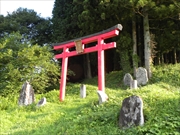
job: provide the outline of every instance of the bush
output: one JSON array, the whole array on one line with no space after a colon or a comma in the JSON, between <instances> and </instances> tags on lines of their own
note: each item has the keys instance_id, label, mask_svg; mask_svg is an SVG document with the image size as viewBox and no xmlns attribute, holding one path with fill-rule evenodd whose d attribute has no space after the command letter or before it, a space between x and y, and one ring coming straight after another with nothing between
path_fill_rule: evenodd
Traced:
<instances>
[{"instance_id":1,"label":"bush","mask_svg":"<svg viewBox=\"0 0 180 135\"><path fill-rule=\"evenodd\" d=\"M58 63L53 60L53 55L51 51L50 47L46 46L33 45L22 36L18 33L13 33L9 35L6 35L0 42L0 81L1 79L0 93L4 95L15 93L20 90L22 85L26 80L30 82L33 86L36 92L41 93L46 91L51 85L51 88L57 84L59 79L59 67Z\"/></svg>"}]
</instances>

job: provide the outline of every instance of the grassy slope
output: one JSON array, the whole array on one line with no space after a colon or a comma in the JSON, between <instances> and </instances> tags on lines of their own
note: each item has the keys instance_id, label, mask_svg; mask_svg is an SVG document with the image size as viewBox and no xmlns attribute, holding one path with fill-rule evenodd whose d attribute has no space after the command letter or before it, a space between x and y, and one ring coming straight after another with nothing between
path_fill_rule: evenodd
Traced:
<instances>
[{"instance_id":1,"label":"grassy slope","mask_svg":"<svg viewBox=\"0 0 180 135\"><path fill-rule=\"evenodd\" d=\"M100 135L121 134L131 135L139 134L173 134L180 135L180 64L175 65L166 65L162 67L157 67L153 70L154 76L146 86L141 87L137 90L130 90L122 85L123 76L121 72L113 72L107 75L106 76L106 92L109 97L109 101L101 105L98 105L97 86L97 77L83 82L86 86L87 92L87 96L85 99L81 99L79 90L80 84L73 84L69 83L67 84L66 97L64 102L59 102L58 95L59 97L59 91L55 90L45 94L36 95L36 103L41 98L45 96L48 103L43 107L37 108L33 105L22 107L18 107L17 103L18 95L12 95L5 98L0 96L0 134L35 135L46 135L67 134L65 135L78 134ZM142 97L144 105L145 126L141 127L136 127L125 130L118 129L118 115L123 99L132 95L137 95Z\"/></svg>"}]
</instances>

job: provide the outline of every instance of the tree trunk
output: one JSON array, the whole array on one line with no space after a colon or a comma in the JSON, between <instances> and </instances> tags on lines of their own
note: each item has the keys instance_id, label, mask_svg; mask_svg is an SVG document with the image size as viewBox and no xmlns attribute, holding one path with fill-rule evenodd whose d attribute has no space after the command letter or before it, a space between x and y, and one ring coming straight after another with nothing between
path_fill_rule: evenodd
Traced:
<instances>
[{"instance_id":1,"label":"tree trunk","mask_svg":"<svg viewBox=\"0 0 180 135\"><path fill-rule=\"evenodd\" d=\"M161 57L161 64L164 64L164 56L162 52Z\"/></svg>"},{"instance_id":2,"label":"tree trunk","mask_svg":"<svg viewBox=\"0 0 180 135\"><path fill-rule=\"evenodd\" d=\"M165 53L164 56L164 60L165 62L164 63L168 64L169 62L168 63L167 53Z\"/></svg>"},{"instance_id":3,"label":"tree trunk","mask_svg":"<svg viewBox=\"0 0 180 135\"><path fill-rule=\"evenodd\" d=\"M158 53L157 63L158 61L157 65L160 65L161 63L160 57L160 53Z\"/></svg>"},{"instance_id":4,"label":"tree trunk","mask_svg":"<svg viewBox=\"0 0 180 135\"><path fill-rule=\"evenodd\" d=\"M147 69L148 77L150 78L152 77L151 66L150 68L151 64L151 54L150 39L149 25L148 14L146 13L145 12L143 20L144 34L144 49L145 63L145 68Z\"/></svg>"},{"instance_id":5,"label":"tree trunk","mask_svg":"<svg viewBox=\"0 0 180 135\"><path fill-rule=\"evenodd\" d=\"M133 19L132 22L132 32L133 46L133 63L134 77L136 77L136 69L138 65L137 56L137 41L136 28L136 23Z\"/></svg>"},{"instance_id":6,"label":"tree trunk","mask_svg":"<svg viewBox=\"0 0 180 135\"><path fill-rule=\"evenodd\" d=\"M177 64L177 57L176 52L176 48L173 49L174 59L174 64Z\"/></svg>"},{"instance_id":7,"label":"tree trunk","mask_svg":"<svg viewBox=\"0 0 180 135\"><path fill-rule=\"evenodd\" d=\"M142 24L138 23L138 27L137 31L138 35L137 34L138 38L138 42L137 40L138 44L138 55L140 59L138 62L138 65L141 66L143 65L142 58L144 57L142 51L142 47L143 49L142 44L142 36L140 35L142 35L141 31L142 27L141 29L141 25Z\"/></svg>"},{"instance_id":8,"label":"tree trunk","mask_svg":"<svg viewBox=\"0 0 180 135\"><path fill-rule=\"evenodd\" d=\"M91 69L90 61L89 54L87 54L85 55L86 59L87 67L87 73L86 71L87 75L87 79L88 79L92 78Z\"/></svg>"}]
</instances>

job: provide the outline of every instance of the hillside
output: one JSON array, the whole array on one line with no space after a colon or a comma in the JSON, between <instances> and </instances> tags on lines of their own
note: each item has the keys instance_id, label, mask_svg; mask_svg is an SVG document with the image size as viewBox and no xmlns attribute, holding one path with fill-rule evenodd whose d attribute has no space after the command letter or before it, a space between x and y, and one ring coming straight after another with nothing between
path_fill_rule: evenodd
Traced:
<instances>
[{"instance_id":1,"label":"hillside","mask_svg":"<svg viewBox=\"0 0 180 135\"><path fill-rule=\"evenodd\" d=\"M136 90L131 90L123 85L122 81L123 77L123 73L119 71L112 72L106 75L106 92L109 97L109 101L101 105L98 105L97 87L97 77L89 80L85 80L82 84L86 84L87 96L85 99L81 99L79 90L80 84L68 83L66 89L66 96L64 102L59 102L59 90L53 90L44 94L36 94L36 103L43 97L47 97L47 104L43 107L37 109L36 104L23 107L18 107L17 102L19 95L11 95L7 97L0 97L0 134L27 135L72 135L76 134L81 135L112 135L117 134L136 135L141 135L148 134L146 135L159 134L167 134L180 135L180 63L175 65L166 65L155 67L153 70L153 77L146 86L143 86ZM118 116L123 99L132 95L137 95L142 97L144 105L143 109L145 118L145 124L141 127L136 127L125 130L118 129Z\"/></svg>"}]
</instances>

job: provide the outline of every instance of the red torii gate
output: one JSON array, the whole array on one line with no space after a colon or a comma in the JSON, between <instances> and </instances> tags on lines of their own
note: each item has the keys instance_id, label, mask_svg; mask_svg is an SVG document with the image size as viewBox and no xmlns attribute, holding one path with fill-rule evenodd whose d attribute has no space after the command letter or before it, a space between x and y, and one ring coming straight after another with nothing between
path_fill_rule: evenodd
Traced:
<instances>
[{"instance_id":1,"label":"red torii gate","mask_svg":"<svg viewBox=\"0 0 180 135\"><path fill-rule=\"evenodd\" d=\"M103 31L90 35L64 42L60 43L57 43L53 44L54 50L62 50L62 53L60 54L55 55L55 58L58 59L62 58L62 67L60 83L60 101L63 101L65 97L65 93L66 81L67 73L68 57L76 56L77 55L84 54L97 51L98 53L98 91L102 91L105 92L105 88L104 67L104 50L114 48L116 47L116 42L107 43L104 43L104 40L119 35L119 31L122 30L122 25L120 24L115 25L115 26ZM84 45L93 42L97 42L97 44L96 46L88 47ZM74 47L76 47L76 50L72 51L69 49Z\"/></svg>"}]
</instances>

